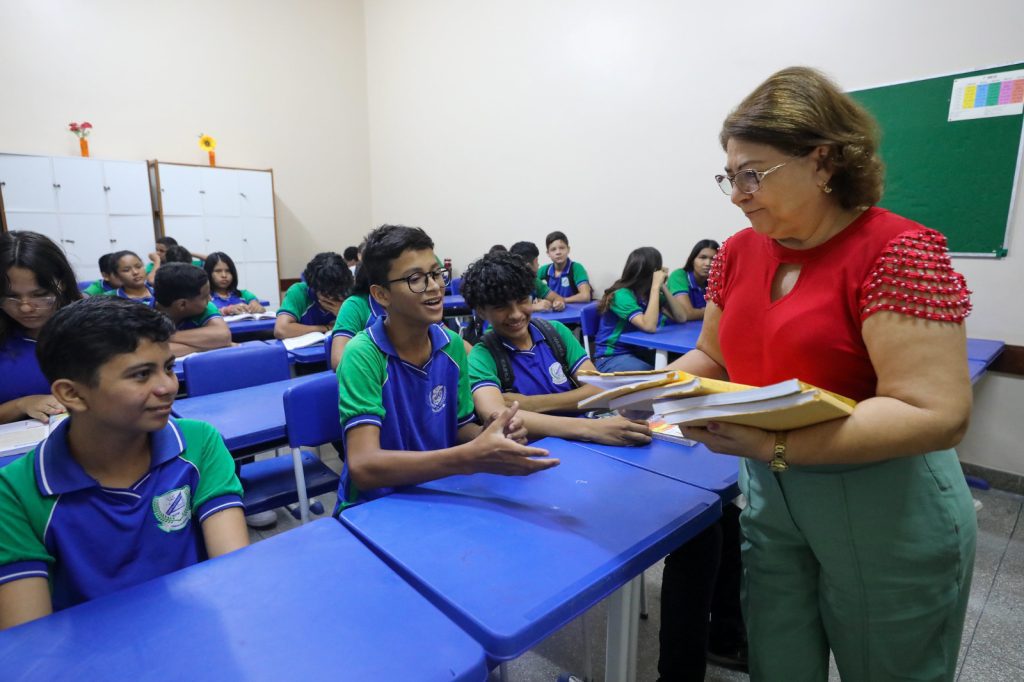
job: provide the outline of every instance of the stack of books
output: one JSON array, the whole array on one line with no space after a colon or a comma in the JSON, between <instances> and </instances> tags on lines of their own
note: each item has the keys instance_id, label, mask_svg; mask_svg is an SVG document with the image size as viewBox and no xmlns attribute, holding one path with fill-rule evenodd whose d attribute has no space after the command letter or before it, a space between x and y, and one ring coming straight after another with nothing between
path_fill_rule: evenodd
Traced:
<instances>
[{"instance_id":1,"label":"stack of books","mask_svg":"<svg viewBox=\"0 0 1024 682\"><path fill-rule=\"evenodd\" d=\"M603 388L602 392L580 402L581 409L603 408L652 414L652 421L668 424L702 426L711 421L741 424L776 431L790 430L848 416L856 405L855 401L795 379L761 387L757 387L700 377L679 371L637 373L580 373L580 381Z\"/></svg>"}]
</instances>

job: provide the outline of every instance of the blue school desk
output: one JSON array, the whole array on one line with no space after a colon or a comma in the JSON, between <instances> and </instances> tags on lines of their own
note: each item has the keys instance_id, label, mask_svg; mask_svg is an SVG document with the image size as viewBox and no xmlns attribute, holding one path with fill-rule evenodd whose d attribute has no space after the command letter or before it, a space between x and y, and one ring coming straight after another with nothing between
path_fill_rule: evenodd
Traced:
<instances>
[{"instance_id":1,"label":"blue school desk","mask_svg":"<svg viewBox=\"0 0 1024 682\"><path fill-rule=\"evenodd\" d=\"M620 341L627 344L656 350L656 356L655 369L666 367L668 352L683 354L695 348L702 328L702 321L692 321L679 324L670 324L653 333L636 330L623 333L620 337Z\"/></svg>"},{"instance_id":2,"label":"blue school desk","mask_svg":"<svg viewBox=\"0 0 1024 682\"><path fill-rule=\"evenodd\" d=\"M4 680L112 679L163 681L188 677L219 680L299 679L481 681L488 676L482 649L336 521L325 519L285 532L240 551L214 559L0 633L0 669ZM341 620L337 627L325 626L333 617Z\"/></svg>"},{"instance_id":3,"label":"blue school desk","mask_svg":"<svg viewBox=\"0 0 1024 682\"><path fill-rule=\"evenodd\" d=\"M256 320L241 320L227 323L231 332L233 337L245 335L249 335L261 333L272 333L275 325L275 319L258 319Z\"/></svg>"},{"instance_id":4,"label":"blue school desk","mask_svg":"<svg viewBox=\"0 0 1024 682\"><path fill-rule=\"evenodd\" d=\"M580 324L582 309L589 305L586 303L568 303L563 311L552 311L534 312L532 316L537 317L550 321L557 321L567 325Z\"/></svg>"},{"instance_id":5,"label":"blue school desk","mask_svg":"<svg viewBox=\"0 0 1024 682\"><path fill-rule=\"evenodd\" d=\"M458 294L444 296L443 303L444 316L452 316L467 315L471 312L467 306L464 297Z\"/></svg>"},{"instance_id":6,"label":"blue school desk","mask_svg":"<svg viewBox=\"0 0 1024 682\"><path fill-rule=\"evenodd\" d=\"M621 587L609 603L607 680L627 680L635 666L639 573L716 521L722 512L719 498L712 493L607 457L567 441L547 437L534 444L561 460L560 466L524 478L482 474L452 477L414 487L344 510L340 519L422 593L483 646L492 661L503 661L521 654Z\"/></svg>"},{"instance_id":7,"label":"blue school desk","mask_svg":"<svg viewBox=\"0 0 1024 682\"><path fill-rule=\"evenodd\" d=\"M313 345L287 351L290 362L294 364L303 364L324 363L327 359L325 344L319 342ZM281 340L273 339L275 340L266 340L262 343L273 344L282 344Z\"/></svg>"},{"instance_id":8,"label":"blue school desk","mask_svg":"<svg viewBox=\"0 0 1024 682\"><path fill-rule=\"evenodd\" d=\"M583 447L632 465L709 491L721 497L724 504L739 495L738 481L739 457L713 453L700 443L690 446L656 439L647 445L635 447L614 446L592 443L579 443Z\"/></svg>"}]
</instances>

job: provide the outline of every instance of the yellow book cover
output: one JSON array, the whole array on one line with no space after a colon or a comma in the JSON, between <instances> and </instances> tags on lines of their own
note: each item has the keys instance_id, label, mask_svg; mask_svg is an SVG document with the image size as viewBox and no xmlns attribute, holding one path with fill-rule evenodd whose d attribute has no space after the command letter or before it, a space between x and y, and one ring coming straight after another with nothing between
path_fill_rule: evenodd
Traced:
<instances>
[{"instance_id":1,"label":"yellow book cover","mask_svg":"<svg viewBox=\"0 0 1024 682\"><path fill-rule=\"evenodd\" d=\"M849 416L856 405L855 401L812 387L802 391L783 396L748 402L701 406L683 409L660 415L666 422L684 426L702 426L712 421L740 424L772 431L790 430Z\"/></svg>"}]
</instances>

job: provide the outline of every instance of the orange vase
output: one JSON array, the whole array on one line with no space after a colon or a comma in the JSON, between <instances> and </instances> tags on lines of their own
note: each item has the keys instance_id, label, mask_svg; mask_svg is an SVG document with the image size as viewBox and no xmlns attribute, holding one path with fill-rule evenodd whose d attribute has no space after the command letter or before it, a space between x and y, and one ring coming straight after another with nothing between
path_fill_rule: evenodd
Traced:
<instances>
[{"instance_id":1,"label":"orange vase","mask_svg":"<svg viewBox=\"0 0 1024 682\"><path fill-rule=\"evenodd\" d=\"M88 140L84 137L80 137L80 149L82 157L89 157L89 149Z\"/></svg>"},{"instance_id":2,"label":"orange vase","mask_svg":"<svg viewBox=\"0 0 1024 682\"><path fill-rule=\"evenodd\" d=\"M216 161L215 152L211 150L212 151L208 151L209 159L209 164L212 168L216 166Z\"/></svg>"}]
</instances>

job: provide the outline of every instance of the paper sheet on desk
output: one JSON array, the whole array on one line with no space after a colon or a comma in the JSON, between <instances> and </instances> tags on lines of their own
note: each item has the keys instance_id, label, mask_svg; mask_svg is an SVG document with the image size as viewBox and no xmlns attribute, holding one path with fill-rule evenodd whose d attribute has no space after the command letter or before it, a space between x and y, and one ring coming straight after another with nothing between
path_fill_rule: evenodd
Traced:
<instances>
[{"instance_id":1,"label":"paper sheet on desk","mask_svg":"<svg viewBox=\"0 0 1024 682\"><path fill-rule=\"evenodd\" d=\"M282 342L285 347L288 351L315 345L318 343L322 343L326 337L325 333L317 331L318 332L312 332L296 337L285 339Z\"/></svg>"}]
</instances>

